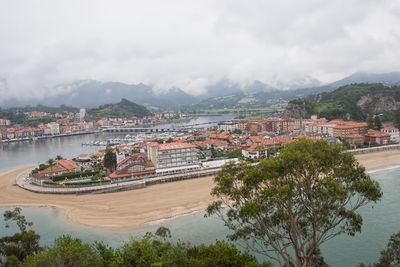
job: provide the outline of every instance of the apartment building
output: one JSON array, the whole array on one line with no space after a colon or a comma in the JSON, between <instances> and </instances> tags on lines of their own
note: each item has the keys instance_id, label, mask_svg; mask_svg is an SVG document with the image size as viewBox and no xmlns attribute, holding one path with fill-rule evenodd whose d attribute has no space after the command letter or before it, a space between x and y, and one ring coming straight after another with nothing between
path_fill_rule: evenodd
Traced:
<instances>
[{"instance_id":1,"label":"apartment building","mask_svg":"<svg viewBox=\"0 0 400 267\"><path fill-rule=\"evenodd\" d=\"M399 143L400 141L399 129L392 127L386 127L382 129L381 128L381 132L385 133L390 135L390 140L394 142Z\"/></svg>"},{"instance_id":2,"label":"apartment building","mask_svg":"<svg viewBox=\"0 0 400 267\"><path fill-rule=\"evenodd\" d=\"M171 143L159 144L154 142L147 145L147 156L153 163L156 169L171 168L193 165L198 164L198 154L195 145L188 143Z\"/></svg>"},{"instance_id":3,"label":"apartment building","mask_svg":"<svg viewBox=\"0 0 400 267\"><path fill-rule=\"evenodd\" d=\"M218 124L218 131L232 131L236 129L238 129L238 124L237 122L229 121L223 121Z\"/></svg>"},{"instance_id":4,"label":"apartment building","mask_svg":"<svg viewBox=\"0 0 400 267\"><path fill-rule=\"evenodd\" d=\"M266 119L264 122L264 129L269 132L276 132L274 133L281 132L292 132L294 129L294 120L292 119L284 119L278 118L280 119Z\"/></svg>"}]
</instances>

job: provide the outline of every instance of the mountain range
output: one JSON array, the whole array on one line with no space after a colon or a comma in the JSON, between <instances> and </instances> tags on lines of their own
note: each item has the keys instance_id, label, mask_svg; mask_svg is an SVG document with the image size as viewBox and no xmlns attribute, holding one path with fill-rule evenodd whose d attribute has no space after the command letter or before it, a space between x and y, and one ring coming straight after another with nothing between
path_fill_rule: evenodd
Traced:
<instances>
[{"instance_id":1,"label":"mountain range","mask_svg":"<svg viewBox=\"0 0 400 267\"><path fill-rule=\"evenodd\" d=\"M321 85L319 81L310 77L292 81L288 84L276 83L272 86L260 81L255 81L245 86L243 86L228 80L224 80L207 87L206 93L196 96L189 94L178 88L172 88L167 91L155 92L151 86L140 83L135 85L118 82L103 82L92 80L81 80L68 84L58 85L56 89L61 93L55 96L50 96L40 100L20 101L16 99L8 99L6 102L2 103L3 107L10 107L43 104L47 106L58 106L62 105L91 108L110 103L117 103L123 98L147 107L149 110L182 109L206 109L219 108L262 107L271 104L285 102L310 95L333 90L343 85L355 83L382 83L386 85L400 84L400 72L382 73L384 74L363 73L359 72L329 84Z\"/></svg>"}]
</instances>

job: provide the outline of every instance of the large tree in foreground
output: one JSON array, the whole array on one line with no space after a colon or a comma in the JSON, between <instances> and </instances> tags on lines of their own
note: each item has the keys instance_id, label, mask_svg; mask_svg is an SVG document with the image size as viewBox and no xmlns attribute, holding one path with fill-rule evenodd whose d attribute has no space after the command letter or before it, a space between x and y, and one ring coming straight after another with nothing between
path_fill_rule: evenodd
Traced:
<instances>
[{"instance_id":1,"label":"large tree in foreground","mask_svg":"<svg viewBox=\"0 0 400 267\"><path fill-rule=\"evenodd\" d=\"M219 214L227 225L233 232L229 237L233 240L244 240L248 248L275 260L282 266L309 266L318 252L321 244L340 234L347 234L352 235L361 231L362 217L356 212L358 208L372 201L375 202L381 198L382 194L379 184L367 175L364 168L357 161L352 154L346 153L340 145L330 144L322 140L314 142L303 138L286 146L277 157L261 161L256 167L243 162L237 165L232 163L224 166L215 178L216 185L213 189L212 194L220 199L208 207L208 214Z\"/></svg>"}]
</instances>

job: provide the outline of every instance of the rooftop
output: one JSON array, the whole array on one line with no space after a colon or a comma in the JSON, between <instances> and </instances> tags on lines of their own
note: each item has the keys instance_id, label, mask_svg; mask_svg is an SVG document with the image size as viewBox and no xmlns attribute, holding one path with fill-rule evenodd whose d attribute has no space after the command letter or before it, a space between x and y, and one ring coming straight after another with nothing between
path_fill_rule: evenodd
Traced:
<instances>
[{"instance_id":1,"label":"rooftop","mask_svg":"<svg viewBox=\"0 0 400 267\"><path fill-rule=\"evenodd\" d=\"M164 144L159 144L158 147L159 150L169 150L180 149L191 148L195 148L196 146L192 144L188 143L166 143Z\"/></svg>"}]
</instances>

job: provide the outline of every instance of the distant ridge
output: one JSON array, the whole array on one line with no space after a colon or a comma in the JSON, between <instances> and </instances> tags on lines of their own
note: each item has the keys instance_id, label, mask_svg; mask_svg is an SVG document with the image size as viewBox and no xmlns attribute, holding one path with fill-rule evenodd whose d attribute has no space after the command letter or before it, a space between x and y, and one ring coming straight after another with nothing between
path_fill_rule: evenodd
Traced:
<instances>
[{"instance_id":1,"label":"distant ridge","mask_svg":"<svg viewBox=\"0 0 400 267\"><path fill-rule=\"evenodd\" d=\"M133 117L135 116L141 118L145 116L149 116L153 114L145 107L137 104L126 99L122 99L119 103L102 105L98 108L88 109L87 113L89 117L93 118L112 117Z\"/></svg>"}]
</instances>

